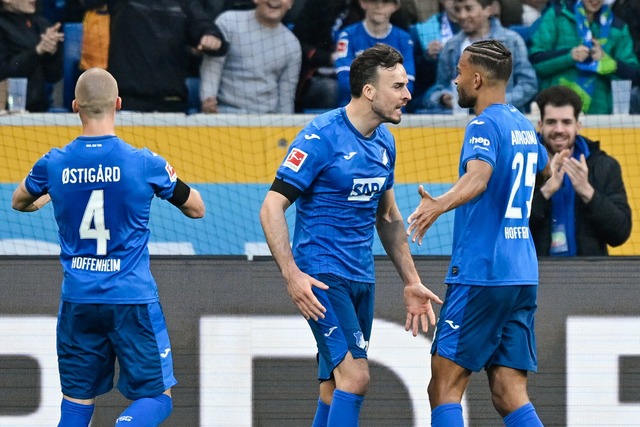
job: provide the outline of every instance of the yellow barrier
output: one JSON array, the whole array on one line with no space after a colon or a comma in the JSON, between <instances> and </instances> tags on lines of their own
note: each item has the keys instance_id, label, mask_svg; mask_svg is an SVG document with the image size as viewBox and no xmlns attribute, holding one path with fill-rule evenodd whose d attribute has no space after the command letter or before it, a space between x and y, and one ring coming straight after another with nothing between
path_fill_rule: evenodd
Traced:
<instances>
[{"instance_id":1,"label":"yellow barrier","mask_svg":"<svg viewBox=\"0 0 640 427\"><path fill-rule=\"evenodd\" d=\"M123 117L117 129L118 136L135 146L149 148L167 158L186 181L205 183L270 183L277 167L283 159L288 145L310 117L302 116L290 117L286 126L273 125L279 120L270 119L257 124L248 124L249 118L215 122L213 126L202 119L193 121L183 117L158 115L155 119L141 120L140 116L132 115ZM398 159L396 178L397 183L453 183L457 178L458 157L466 118L453 118L419 117L391 129L397 139ZM51 125L57 116L39 118L33 114L23 126L14 118L10 126L0 126L0 183L14 183L20 181L35 161L52 147L65 145L79 133L78 118L67 114L63 125ZM620 162L634 217L632 236L624 246L610 250L615 255L640 255L640 228L638 220L640 213L640 116L636 127L625 121L621 127L603 127L608 122L614 125L621 121L613 116L599 116L599 120L594 120L599 127L583 128L582 134L591 139L601 141L601 147Z\"/></svg>"}]
</instances>

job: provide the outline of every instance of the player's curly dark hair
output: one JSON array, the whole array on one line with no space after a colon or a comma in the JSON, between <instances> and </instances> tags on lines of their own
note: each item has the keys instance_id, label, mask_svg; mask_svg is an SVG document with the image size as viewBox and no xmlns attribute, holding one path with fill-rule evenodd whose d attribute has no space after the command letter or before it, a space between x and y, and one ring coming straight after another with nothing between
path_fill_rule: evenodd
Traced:
<instances>
[{"instance_id":1,"label":"player's curly dark hair","mask_svg":"<svg viewBox=\"0 0 640 427\"><path fill-rule=\"evenodd\" d=\"M351 95L356 98L361 97L363 88L367 84L374 84L378 80L378 68L390 69L394 68L397 64L403 64L403 57L399 51L386 44L379 43L374 46L366 50L361 54L355 58L350 67L349 76Z\"/></svg>"}]
</instances>

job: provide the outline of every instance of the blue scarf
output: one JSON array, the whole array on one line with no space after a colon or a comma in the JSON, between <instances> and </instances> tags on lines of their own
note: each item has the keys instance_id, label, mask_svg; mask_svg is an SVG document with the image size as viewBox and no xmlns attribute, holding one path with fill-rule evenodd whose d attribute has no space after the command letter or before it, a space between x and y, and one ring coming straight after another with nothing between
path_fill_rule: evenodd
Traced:
<instances>
[{"instance_id":1,"label":"blue scarf","mask_svg":"<svg viewBox=\"0 0 640 427\"><path fill-rule=\"evenodd\" d=\"M580 73L578 79L574 82L561 83L573 88L583 98L584 106L583 110L588 113L595 87L596 75L601 74L608 74L610 66L610 59L595 61L589 57L583 62L575 64ZM581 38L584 45L591 49L593 46L593 35L590 28L591 24L588 20L586 10L582 0L578 0L574 6L574 13L577 31ZM596 19L599 26L599 38L602 48L607 44L614 15L609 4L605 3L596 14Z\"/></svg>"},{"instance_id":2,"label":"blue scarf","mask_svg":"<svg viewBox=\"0 0 640 427\"><path fill-rule=\"evenodd\" d=\"M551 197L552 219L552 239L550 251L550 256L575 256L577 253L577 247L575 217L575 191L568 176L565 174L561 188ZM582 153L587 159L590 155L590 151L584 138L580 136L576 136L574 148L573 157L579 160Z\"/></svg>"}]
</instances>

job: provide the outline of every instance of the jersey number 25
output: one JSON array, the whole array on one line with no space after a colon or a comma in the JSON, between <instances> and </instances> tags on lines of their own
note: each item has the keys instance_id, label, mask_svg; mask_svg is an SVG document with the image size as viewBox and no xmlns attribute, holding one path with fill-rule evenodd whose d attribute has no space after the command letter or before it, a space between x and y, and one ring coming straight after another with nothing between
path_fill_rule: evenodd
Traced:
<instances>
[{"instance_id":1,"label":"jersey number 25","mask_svg":"<svg viewBox=\"0 0 640 427\"><path fill-rule=\"evenodd\" d=\"M523 219L522 208L518 206L514 206L514 202L517 194L523 181L522 178L524 170L524 187L530 187L530 193L526 202L527 209L526 218L530 217L534 186L535 186L538 156L538 152L533 152L527 153L526 164L523 152L517 152L512 163L512 169L516 171L516 177L512 185L508 205L505 214L505 218L516 219Z\"/></svg>"}]
</instances>

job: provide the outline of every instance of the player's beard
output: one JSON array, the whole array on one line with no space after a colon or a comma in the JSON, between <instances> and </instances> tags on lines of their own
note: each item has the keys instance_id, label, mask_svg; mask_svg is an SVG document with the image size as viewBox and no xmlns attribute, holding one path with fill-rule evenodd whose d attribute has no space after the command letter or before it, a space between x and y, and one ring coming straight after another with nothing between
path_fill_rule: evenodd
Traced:
<instances>
[{"instance_id":1,"label":"player's beard","mask_svg":"<svg viewBox=\"0 0 640 427\"><path fill-rule=\"evenodd\" d=\"M467 93L458 86L458 103L461 108L475 108L476 98L467 95Z\"/></svg>"},{"instance_id":2,"label":"player's beard","mask_svg":"<svg viewBox=\"0 0 640 427\"><path fill-rule=\"evenodd\" d=\"M401 112L395 117L392 115L398 110L396 109L390 110L388 106L376 104L378 103L372 104L372 109L381 119L381 123L389 123L396 124L400 123L401 119Z\"/></svg>"}]
</instances>

